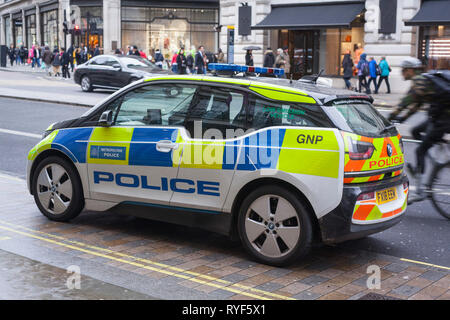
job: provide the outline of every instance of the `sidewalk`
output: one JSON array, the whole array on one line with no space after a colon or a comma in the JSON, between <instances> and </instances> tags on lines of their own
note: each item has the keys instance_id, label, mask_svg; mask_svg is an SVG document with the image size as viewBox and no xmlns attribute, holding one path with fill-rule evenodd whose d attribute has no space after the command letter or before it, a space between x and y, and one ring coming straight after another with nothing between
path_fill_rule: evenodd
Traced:
<instances>
[{"instance_id":1,"label":"sidewalk","mask_svg":"<svg viewBox=\"0 0 450 320\"><path fill-rule=\"evenodd\" d=\"M377 94L371 94L374 99L374 106L381 108L389 108L397 106L400 100L403 96L403 94L395 93L388 94L384 93ZM32 69L30 65L15 65L12 67L8 66L7 68L0 67L0 71L17 72L26 73L39 74L48 78L52 78L47 76L45 69L37 68ZM333 81L333 87L338 88L344 88L343 81ZM47 97L41 97L41 101L45 101L45 99L51 99L47 101L55 102L54 101L51 96ZM89 102L87 103L81 103L84 105L89 106ZM338 79L332 79L335 80L340 80ZM383 92L385 90L383 87ZM91 105L90 106L94 105L95 103Z\"/></svg>"},{"instance_id":2,"label":"sidewalk","mask_svg":"<svg viewBox=\"0 0 450 320\"><path fill-rule=\"evenodd\" d=\"M84 212L70 223L59 223L50 221L41 215L28 191L24 180L0 174L0 249L21 256L65 270L70 264L79 266L83 276L159 299L194 299L227 300L242 299L321 300L396 299L413 300L450 300L450 268L368 251L352 250L330 246L315 248L311 254L289 267L277 268L249 261L239 245L235 245L225 238L214 234L182 227L107 213ZM372 283L373 271L368 271L369 267L379 270L379 289L369 289L367 284ZM26 284L33 289L33 282ZM29 278L40 273L35 271ZM50 289L55 284L49 281Z\"/></svg>"}]
</instances>

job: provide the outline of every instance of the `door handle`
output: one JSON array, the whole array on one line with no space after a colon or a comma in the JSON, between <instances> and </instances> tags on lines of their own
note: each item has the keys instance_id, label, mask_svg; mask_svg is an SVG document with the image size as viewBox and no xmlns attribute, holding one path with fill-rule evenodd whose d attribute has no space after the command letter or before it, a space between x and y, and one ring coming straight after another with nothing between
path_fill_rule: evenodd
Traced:
<instances>
[{"instance_id":1,"label":"door handle","mask_svg":"<svg viewBox=\"0 0 450 320\"><path fill-rule=\"evenodd\" d=\"M178 143L175 143L169 140L162 140L156 143L156 149L161 152L171 152L169 151L174 150L178 149L179 145Z\"/></svg>"}]
</instances>

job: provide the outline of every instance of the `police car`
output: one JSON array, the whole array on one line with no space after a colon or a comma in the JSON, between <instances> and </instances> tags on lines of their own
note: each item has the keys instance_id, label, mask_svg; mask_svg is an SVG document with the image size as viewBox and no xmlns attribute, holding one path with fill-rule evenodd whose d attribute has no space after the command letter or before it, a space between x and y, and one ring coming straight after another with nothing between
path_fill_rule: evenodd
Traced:
<instances>
[{"instance_id":1,"label":"police car","mask_svg":"<svg viewBox=\"0 0 450 320\"><path fill-rule=\"evenodd\" d=\"M319 86L312 81L303 82L261 77L234 77L167 75L137 81L115 93L78 118L53 124L45 132L42 140L29 152L27 169L29 190L41 212L51 220L67 221L76 217L82 210L120 212L151 219L204 228L240 239L245 249L260 262L279 266L288 264L307 253L313 242L333 243L362 237L389 228L400 221L407 207L408 180L403 170L404 160L402 140L398 132L371 104L372 98L366 95ZM211 69L275 74L282 75L283 70L210 64Z\"/></svg>"}]
</instances>

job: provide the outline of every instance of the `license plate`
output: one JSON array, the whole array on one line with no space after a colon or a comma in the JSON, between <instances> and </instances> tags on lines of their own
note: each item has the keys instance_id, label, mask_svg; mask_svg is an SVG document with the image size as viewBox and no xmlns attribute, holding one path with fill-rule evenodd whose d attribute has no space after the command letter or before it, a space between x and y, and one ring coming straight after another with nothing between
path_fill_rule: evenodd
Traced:
<instances>
[{"instance_id":1,"label":"license plate","mask_svg":"<svg viewBox=\"0 0 450 320\"><path fill-rule=\"evenodd\" d=\"M377 191L376 194L377 204L380 205L397 199L397 195L396 188L395 188L384 189L386 190Z\"/></svg>"}]
</instances>

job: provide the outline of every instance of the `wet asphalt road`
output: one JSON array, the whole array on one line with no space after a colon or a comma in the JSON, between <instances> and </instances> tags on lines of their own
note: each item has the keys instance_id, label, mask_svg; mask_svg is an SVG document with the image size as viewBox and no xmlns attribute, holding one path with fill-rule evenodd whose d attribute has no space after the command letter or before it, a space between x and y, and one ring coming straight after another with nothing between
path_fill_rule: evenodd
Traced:
<instances>
[{"instance_id":1,"label":"wet asphalt road","mask_svg":"<svg viewBox=\"0 0 450 320\"><path fill-rule=\"evenodd\" d=\"M449 267L450 263L449 245L450 239L450 222L436 212L429 201L424 202L410 206L407 213L402 222L390 229L357 241L351 241L338 245L346 248L367 250L390 255L397 257L411 259ZM87 111L87 108L26 101L0 98L0 129L6 129L26 132L40 135L47 126L53 122L76 117ZM11 134L0 132L0 172L25 178L26 158L29 150L38 142L39 138ZM406 160L414 162L414 144L406 143ZM421 121L420 115L412 121L417 122ZM39 214L37 208L35 214Z\"/></svg>"}]
</instances>

